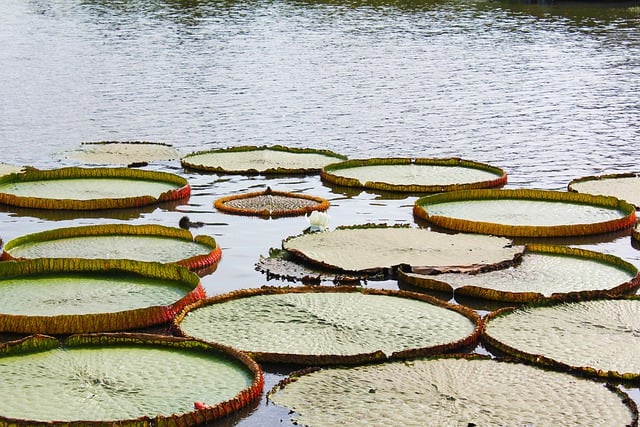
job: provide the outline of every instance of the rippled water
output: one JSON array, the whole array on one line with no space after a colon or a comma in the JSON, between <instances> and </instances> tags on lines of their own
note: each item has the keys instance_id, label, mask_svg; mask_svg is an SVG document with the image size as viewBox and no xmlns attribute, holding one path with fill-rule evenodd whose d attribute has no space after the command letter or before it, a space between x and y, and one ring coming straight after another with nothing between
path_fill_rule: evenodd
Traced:
<instances>
[{"instance_id":1,"label":"rippled water","mask_svg":"<svg viewBox=\"0 0 640 427\"><path fill-rule=\"evenodd\" d=\"M170 143L182 153L236 145L280 145L329 149L352 158L382 156L437 157L456 156L501 167L509 174L509 187L565 189L570 180L580 176L640 170L640 4L636 1L617 3L574 3L526 4L516 1L203 1L192 0L86 1L4 0L0 2L0 162L48 167L70 164L59 153L78 147L82 141L143 140ZM117 221L175 224L184 213L207 224L198 232L213 235L225 251L217 272L202 279L208 293L263 285L266 278L252 269L255 261L287 236L299 233L307 224L303 217L268 221L215 213L212 204L215 198L268 185L282 191L305 191L331 200L331 225L377 222L416 224L410 210L415 197L344 190L322 185L317 176L281 178L206 175L182 170L177 160L149 166L185 175L194 189L188 204L79 216L0 208L0 235L5 241L22 234L60 226ZM626 235L577 239L571 243L615 254L640 266L640 256ZM278 425L288 415L262 403L238 419L239 426ZM281 378L279 368L269 370L268 382ZM394 287L395 283L381 282L369 286Z\"/></svg>"}]
</instances>

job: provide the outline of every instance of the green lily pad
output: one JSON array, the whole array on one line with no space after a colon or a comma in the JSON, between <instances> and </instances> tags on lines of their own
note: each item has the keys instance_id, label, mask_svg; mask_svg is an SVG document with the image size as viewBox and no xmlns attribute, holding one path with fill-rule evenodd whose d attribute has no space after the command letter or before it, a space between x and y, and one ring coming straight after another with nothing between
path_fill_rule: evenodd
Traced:
<instances>
[{"instance_id":1,"label":"green lily pad","mask_svg":"<svg viewBox=\"0 0 640 427\"><path fill-rule=\"evenodd\" d=\"M246 406L258 397L263 387L263 377L260 368L244 354L225 347L171 337L137 334L98 335L72 336L61 343L51 337L36 336L0 347L0 392L4 396L0 401L0 425L50 425L119 426L192 426L223 417Z\"/></svg>"},{"instance_id":2,"label":"green lily pad","mask_svg":"<svg viewBox=\"0 0 640 427\"><path fill-rule=\"evenodd\" d=\"M435 353L474 344L479 318L474 311L419 294L348 287L317 287L269 288L238 291L209 298L188 307L174 321L175 329L182 335L231 346L247 352L260 361L305 364L327 364L360 363L365 361L406 358L414 355Z\"/></svg>"},{"instance_id":3,"label":"green lily pad","mask_svg":"<svg viewBox=\"0 0 640 427\"><path fill-rule=\"evenodd\" d=\"M182 158L181 162L183 167L201 171L234 174L288 174L317 173L327 164L347 159L346 157L327 150L302 149L285 147L276 145L269 147L243 146L192 153Z\"/></svg>"},{"instance_id":4,"label":"green lily pad","mask_svg":"<svg viewBox=\"0 0 640 427\"><path fill-rule=\"evenodd\" d=\"M389 191L414 192L436 192L466 189L499 187L505 184L507 180L507 175L502 169L485 164L457 158L441 159L420 158L416 159L406 158L375 158L360 160L349 160L325 166L321 172L322 180L333 184L352 187L368 188Z\"/></svg>"},{"instance_id":5,"label":"green lily pad","mask_svg":"<svg viewBox=\"0 0 640 427\"><path fill-rule=\"evenodd\" d=\"M640 209L640 174L636 173L626 173L624 174L616 174L584 177L572 180L567 187L569 191L599 195L612 196L626 201Z\"/></svg>"},{"instance_id":6,"label":"green lily pad","mask_svg":"<svg viewBox=\"0 0 640 427\"><path fill-rule=\"evenodd\" d=\"M173 160L179 158L179 153L169 144L140 141L103 141L99 142L84 142L76 149L61 154L65 157L81 161L87 164L102 165L124 165L141 164L154 161Z\"/></svg>"},{"instance_id":7,"label":"green lily pad","mask_svg":"<svg viewBox=\"0 0 640 427\"><path fill-rule=\"evenodd\" d=\"M125 168L60 168L62 169L44 170L30 169L20 173L0 176L0 203L26 208L76 210L86 210L140 207L160 202L184 199L190 197L190 187L187 181L180 176L168 173Z\"/></svg>"},{"instance_id":8,"label":"green lily pad","mask_svg":"<svg viewBox=\"0 0 640 427\"><path fill-rule=\"evenodd\" d=\"M625 393L597 382L563 373L548 371L524 364L506 362L483 357L466 355L460 356L386 363L347 368L313 369L294 374L274 387L268 395L269 401L291 409L293 424L318 427L347 425L442 426L529 426L592 425L596 419L599 426L636 426L638 416L637 410Z\"/></svg>"},{"instance_id":9,"label":"green lily pad","mask_svg":"<svg viewBox=\"0 0 640 427\"><path fill-rule=\"evenodd\" d=\"M399 284L405 284L426 289L452 292L456 295L464 295L499 301L528 302L549 298L576 297L615 295L634 292L640 285L640 274L635 266L615 256L570 247L528 244L520 263L510 267L483 272L455 272L430 275L401 271L398 277Z\"/></svg>"},{"instance_id":10,"label":"green lily pad","mask_svg":"<svg viewBox=\"0 0 640 427\"><path fill-rule=\"evenodd\" d=\"M174 264L151 263L128 260L76 259L61 259L40 258L26 261L9 261L0 263L0 332L62 334L126 330L170 322L183 307L205 297L205 293L198 276L185 268Z\"/></svg>"},{"instance_id":11,"label":"green lily pad","mask_svg":"<svg viewBox=\"0 0 640 427\"><path fill-rule=\"evenodd\" d=\"M204 236L194 236L187 230L157 225L103 224L99 225L55 229L43 232L25 235L6 242L1 259L68 258L131 259L140 261L176 263L194 270L215 264L220 260L221 250L212 237Z\"/></svg>"},{"instance_id":12,"label":"green lily pad","mask_svg":"<svg viewBox=\"0 0 640 427\"><path fill-rule=\"evenodd\" d=\"M459 231L517 237L546 237L577 236L612 232L632 226L636 219L635 208L628 203L613 197L599 196L569 192L524 189L510 190L482 189L484 190L464 190L437 194L420 198L414 203L414 215L438 226Z\"/></svg>"},{"instance_id":13,"label":"green lily pad","mask_svg":"<svg viewBox=\"0 0 640 427\"><path fill-rule=\"evenodd\" d=\"M615 299L601 299L572 302L539 304L523 307L519 309L507 308L491 313L486 320L483 338L489 345L513 356L551 367L581 372L589 375L632 380L640 379L640 360L637 356L640 351L640 299L634 296Z\"/></svg>"},{"instance_id":14,"label":"green lily pad","mask_svg":"<svg viewBox=\"0 0 640 427\"><path fill-rule=\"evenodd\" d=\"M0 163L0 176L5 175L7 175L13 173L17 173L21 171L22 170L22 166L12 165L13 164Z\"/></svg>"},{"instance_id":15,"label":"green lily pad","mask_svg":"<svg viewBox=\"0 0 640 427\"><path fill-rule=\"evenodd\" d=\"M469 234L459 234L453 235L406 227L356 226L350 228L346 227L327 232L305 234L289 238L283 242L282 247L297 257L325 268L348 272L354 272L375 274L405 264L417 268L427 268L431 270L446 269L456 266L463 268L474 268L482 266L515 262L524 252L524 246L512 245L512 241L507 238Z\"/></svg>"}]
</instances>

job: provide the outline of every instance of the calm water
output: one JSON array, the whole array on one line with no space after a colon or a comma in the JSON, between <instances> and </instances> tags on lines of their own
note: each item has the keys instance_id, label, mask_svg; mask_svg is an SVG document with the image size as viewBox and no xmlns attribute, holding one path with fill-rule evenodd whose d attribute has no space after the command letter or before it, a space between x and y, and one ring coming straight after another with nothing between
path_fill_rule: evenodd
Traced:
<instances>
[{"instance_id":1,"label":"calm water","mask_svg":"<svg viewBox=\"0 0 640 427\"><path fill-rule=\"evenodd\" d=\"M170 143L182 153L236 145L281 145L330 149L353 158L381 156L439 157L457 156L502 167L509 175L509 187L565 189L570 180L579 176L640 170L640 2L534 4L499 1L180 1L46 1L4 0L0 2L0 162L47 167L69 165L58 154L85 141L142 140ZM202 279L209 294L264 285L267 279L253 269L258 257L308 226L303 217L267 221L215 213L212 204L217 197L267 186L284 191L302 191L330 199L331 226L376 222L416 224L410 211L415 198L324 187L317 176L282 178L204 175L181 170L178 160L149 166L185 175L194 189L190 201L182 205L86 216L0 209L0 235L5 241L19 235L56 227L118 221L175 225L183 214L208 224L197 232L214 236L225 252L217 272ZM614 254L640 266L640 252L631 246L628 234L563 241ZM215 424L253 426L286 425L287 413L263 402L234 420ZM268 387L283 376L285 369L268 367ZM368 286L396 288L395 282L370 282Z\"/></svg>"}]
</instances>

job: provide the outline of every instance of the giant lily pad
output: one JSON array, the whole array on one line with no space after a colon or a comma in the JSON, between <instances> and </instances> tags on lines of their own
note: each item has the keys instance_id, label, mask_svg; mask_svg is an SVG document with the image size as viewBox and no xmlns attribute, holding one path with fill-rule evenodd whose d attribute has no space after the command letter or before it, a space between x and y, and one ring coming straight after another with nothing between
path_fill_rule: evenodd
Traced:
<instances>
[{"instance_id":1,"label":"giant lily pad","mask_svg":"<svg viewBox=\"0 0 640 427\"><path fill-rule=\"evenodd\" d=\"M376 158L360 160L350 160L325 166L321 172L322 181L344 186L367 188L390 191L415 192L436 192L466 189L498 187L504 185L507 180L507 175L502 169L485 164L457 158L441 159L420 158L416 159L406 158Z\"/></svg>"},{"instance_id":2,"label":"giant lily pad","mask_svg":"<svg viewBox=\"0 0 640 427\"><path fill-rule=\"evenodd\" d=\"M104 224L98 225L57 229L21 236L5 243L2 259L59 258L83 258L128 259L143 261L172 262L194 269L208 267L219 262L222 251L211 236L194 236L187 230L157 225Z\"/></svg>"},{"instance_id":3,"label":"giant lily pad","mask_svg":"<svg viewBox=\"0 0 640 427\"><path fill-rule=\"evenodd\" d=\"M0 332L62 334L124 330L144 327L168 322L185 306L206 296L197 275L178 265L123 260L57 259L40 258L26 261L9 261L0 263Z\"/></svg>"},{"instance_id":4,"label":"giant lily pad","mask_svg":"<svg viewBox=\"0 0 640 427\"><path fill-rule=\"evenodd\" d=\"M365 361L402 358L451 350L472 344L476 341L479 317L474 311L419 294L405 292L361 289L350 287L299 287L295 288L269 288L238 291L209 298L189 306L175 319L174 324L179 333L206 341L222 343L248 352L258 361L306 364L327 364L360 363Z\"/></svg>"},{"instance_id":5,"label":"giant lily pad","mask_svg":"<svg viewBox=\"0 0 640 427\"><path fill-rule=\"evenodd\" d=\"M640 174L634 173L627 173L623 174L616 174L584 177L572 180L568 186L568 190L581 193L612 196L626 201L632 204L637 208L640 208Z\"/></svg>"},{"instance_id":6,"label":"giant lily pad","mask_svg":"<svg viewBox=\"0 0 640 427\"><path fill-rule=\"evenodd\" d=\"M192 426L221 418L247 406L259 396L263 387L263 375L258 365L247 356L235 350L221 346L177 338L138 334L72 335L61 344L57 339L40 335L0 347L0 424L4 426L28 425L67 426Z\"/></svg>"},{"instance_id":7,"label":"giant lily pad","mask_svg":"<svg viewBox=\"0 0 640 427\"><path fill-rule=\"evenodd\" d=\"M284 174L317 173L327 164L346 159L346 157L327 150L302 149L285 147L276 145L271 147L244 146L198 152L187 155L181 159L182 167L209 172L236 174Z\"/></svg>"},{"instance_id":8,"label":"giant lily pad","mask_svg":"<svg viewBox=\"0 0 640 427\"><path fill-rule=\"evenodd\" d=\"M9 164L4 163L0 163L0 176L9 174L13 173L17 173L21 171L22 167L20 166Z\"/></svg>"},{"instance_id":9,"label":"giant lily pad","mask_svg":"<svg viewBox=\"0 0 640 427\"><path fill-rule=\"evenodd\" d=\"M72 158L83 162L87 164L100 164L129 165L142 164L153 161L162 160L171 160L179 158L179 153L170 144L139 141L103 141L99 142L85 142L77 149L62 154L66 157Z\"/></svg>"},{"instance_id":10,"label":"giant lily pad","mask_svg":"<svg viewBox=\"0 0 640 427\"><path fill-rule=\"evenodd\" d=\"M228 196L217 199L213 204L217 209L223 212L234 214L259 216L264 217L277 217L305 215L315 211L326 211L329 207L329 201L319 197L304 194L278 191L274 191L268 186L264 191Z\"/></svg>"},{"instance_id":11,"label":"giant lily pad","mask_svg":"<svg viewBox=\"0 0 640 427\"><path fill-rule=\"evenodd\" d=\"M352 228L342 228L327 232L306 234L286 239L283 243L283 248L298 257L323 267L348 272L377 273L404 264L410 265L417 270L424 268L431 270L458 268L463 269L496 264L504 265L515 262L524 252L524 246L512 245L510 240L500 237L465 234L452 235L407 227L356 226Z\"/></svg>"},{"instance_id":12,"label":"giant lily pad","mask_svg":"<svg viewBox=\"0 0 640 427\"><path fill-rule=\"evenodd\" d=\"M640 285L640 274L635 266L615 256L574 248L559 246L529 244L519 264L506 268L483 272L459 273L446 273L431 275L417 274L400 270L398 278L399 284L406 284L431 290L454 292L458 295L464 295L500 301L527 302L548 298L577 297L616 295L636 291Z\"/></svg>"},{"instance_id":13,"label":"giant lily pad","mask_svg":"<svg viewBox=\"0 0 640 427\"><path fill-rule=\"evenodd\" d=\"M545 237L576 236L612 232L632 226L636 219L635 208L628 203L613 197L599 196L569 192L523 189L509 190L485 189L483 190L464 190L427 196L418 199L414 206L414 214L435 225L453 230L504 236Z\"/></svg>"},{"instance_id":14,"label":"giant lily pad","mask_svg":"<svg viewBox=\"0 0 640 427\"><path fill-rule=\"evenodd\" d=\"M616 299L601 299L573 302L537 304L523 307L519 309L509 308L492 312L486 320L483 337L489 345L514 356L552 367L581 372L589 375L636 380L640 379L640 360L638 356L640 349L640 300L636 296Z\"/></svg>"},{"instance_id":15,"label":"giant lily pad","mask_svg":"<svg viewBox=\"0 0 640 427\"><path fill-rule=\"evenodd\" d=\"M154 204L159 202L184 199L190 196L190 187L187 181L180 176L168 173L125 168L63 168L51 170L30 169L23 172L0 177L0 203L26 208L76 210L87 210L136 207Z\"/></svg>"},{"instance_id":16,"label":"giant lily pad","mask_svg":"<svg viewBox=\"0 0 640 427\"><path fill-rule=\"evenodd\" d=\"M294 424L318 427L327 426L391 425L398 426L530 426L591 425L622 426L637 425L637 410L628 396L619 390L588 379L578 378L565 373L549 371L523 364L501 361L475 355L463 355L378 364L346 368L311 369L295 373L275 386L268 395L269 401L291 409L291 418Z\"/></svg>"}]
</instances>

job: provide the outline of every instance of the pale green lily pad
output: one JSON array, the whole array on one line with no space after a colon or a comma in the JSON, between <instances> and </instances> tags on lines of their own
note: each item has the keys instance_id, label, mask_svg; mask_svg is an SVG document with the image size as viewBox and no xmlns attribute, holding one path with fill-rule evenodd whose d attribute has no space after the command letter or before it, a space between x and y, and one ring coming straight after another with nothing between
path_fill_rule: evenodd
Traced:
<instances>
[{"instance_id":1,"label":"pale green lily pad","mask_svg":"<svg viewBox=\"0 0 640 427\"><path fill-rule=\"evenodd\" d=\"M613 295L632 292L640 286L640 276L636 267L615 256L570 247L529 244L520 263L506 268L482 272L463 273L455 272L430 275L402 272L399 277L399 282L434 290L441 290L447 287L456 294L503 301L517 301L522 302L547 298L581 294L588 295Z\"/></svg>"},{"instance_id":2,"label":"pale green lily pad","mask_svg":"<svg viewBox=\"0 0 640 427\"><path fill-rule=\"evenodd\" d=\"M504 309L491 315L485 324L484 336L489 344L517 357L548 365L577 370L593 375L618 378L635 379L640 378L640 302L635 296L622 299L601 299L577 302L548 304L526 306L520 309Z\"/></svg>"},{"instance_id":3,"label":"pale green lily pad","mask_svg":"<svg viewBox=\"0 0 640 427\"><path fill-rule=\"evenodd\" d=\"M13 164L0 163L0 176L9 174L13 173L17 173L21 171L22 167L23 166L11 165Z\"/></svg>"},{"instance_id":4,"label":"pale green lily pad","mask_svg":"<svg viewBox=\"0 0 640 427\"><path fill-rule=\"evenodd\" d=\"M346 159L345 157L327 150L317 150L305 148L301 149L278 146L266 147L242 146L192 153L182 158L181 162L183 167L210 172L237 174L254 174L258 173L265 174L281 174L312 173L319 172L325 165Z\"/></svg>"},{"instance_id":5,"label":"pale green lily pad","mask_svg":"<svg viewBox=\"0 0 640 427\"><path fill-rule=\"evenodd\" d=\"M175 319L176 329L187 336L231 346L248 352L258 360L294 363L334 364L339 363L358 363L363 361L406 357L410 354L429 354L473 343L478 320L477 313L458 306L454 306L424 295L410 293L360 289L349 287L301 287L297 288L266 288L262 290L247 290L210 298L188 308Z\"/></svg>"},{"instance_id":6,"label":"pale green lily pad","mask_svg":"<svg viewBox=\"0 0 640 427\"><path fill-rule=\"evenodd\" d=\"M373 158L375 159L349 160L329 165L322 169L321 178L325 181L342 186L369 188L390 191L419 192L434 192L458 190L463 189L500 187L507 182L507 175L502 169L485 164L457 158L441 159L420 158L416 159L404 158Z\"/></svg>"},{"instance_id":7,"label":"pale green lily pad","mask_svg":"<svg viewBox=\"0 0 640 427\"><path fill-rule=\"evenodd\" d=\"M511 190L483 189L479 190L463 190L426 196L417 200L414 205L414 214L438 226L454 230L461 231L506 236L546 237L575 236L613 232L629 227L635 223L636 217L634 207L625 201L612 197L556 191L523 189Z\"/></svg>"},{"instance_id":8,"label":"pale green lily pad","mask_svg":"<svg viewBox=\"0 0 640 427\"><path fill-rule=\"evenodd\" d=\"M206 236L194 236L187 230L151 224L141 225L117 224L105 224L101 225L54 229L47 231L20 236L5 243L2 259L65 258L131 259L141 261L172 263L184 265L192 269L204 267L219 262L221 251L214 239Z\"/></svg>"},{"instance_id":9,"label":"pale green lily pad","mask_svg":"<svg viewBox=\"0 0 640 427\"><path fill-rule=\"evenodd\" d=\"M169 322L183 307L204 297L205 293L198 276L175 264L148 263L130 260L76 259L60 259L41 258L25 261L9 261L0 263L0 332L64 334L134 329Z\"/></svg>"},{"instance_id":10,"label":"pale green lily pad","mask_svg":"<svg viewBox=\"0 0 640 427\"><path fill-rule=\"evenodd\" d=\"M287 239L283 242L282 247L296 256L326 268L349 272L367 272L372 273L391 269L396 266L404 264L417 268L446 269L456 266L463 268L475 268L481 266L514 262L524 251L524 246L512 245L511 240L500 237L466 234L457 234L453 235L406 227L356 227L350 228L342 228L327 232L305 234Z\"/></svg>"},{"instance_id":11,"label":"pale green lily pad","mask_svg":"<svg viewBox=\"0 0 640 427\"><path fill-rule=\"evenodd\" d=\"M531 366L476 357L464 356L402 362L393 362L349 368L331 368L293 375L269 392L269 401L291 409L293 424L317 427L380 425L409 426L533 426L588 425L617 426L634 425L637 420L637 410L628 404L628 396L594 381L583 379L564 373L547 371Z\"/></svg>"},{"instance_id":12,"label":"pale green lily pad","mask_svg":"<svg viewBox=\"0 0 640 427\"><path fill-rule=\"evenodd\" d=\"M101 165L127 165L145 163L155 161L162 161L178 159L180 154L169 144L140 141L103 141L99 142L85 142L77 149L62 153L63 157L80 161L87 164Z\"/></svg>"},{"instance_id":13,"label":"pale green lily pad","mask_svg":"<svg viewBox=\"0 0 640 427\"><path fill-rule=\"evenodd\" d=\"M245 406L259 394L263 383L260 369L245 356L229 349L175 338L135 334L74 336L64 341L64 347L54 339L40 336L4 347L0 354L0 425L10 425L18 419L24 426L42 422L48 425L65 425L70 422L80 422L84 425L99 426L116 425L173 425L190 426L214 419ZM213 406L219 406L214 415Z\"/></svg>"},{"instance_id":14,"label":"pale green lily pad","mask_svg":"<svg viewBox=\"0 0 640 427\"><path fill-rule=\"evenodd\" d=\"M171 173L123 168L66 168L47 170L40 170L29 168L20 173L0 176L0 203L26 208L51 209L82 210L140 207L160 202L184 199L190 197L190 186L184 178Z\"/></svg>"},{"instance_id":15,"label":"pale green lily pad","mask_svg":"<svg viewBox=\"0 0 640 427\"><path fill-rule=\"evenodd\" d=\"M640 174L631 173L619 174L585 177L572 180L568 186L568 190L587 194L611 196L627 201L632 204L637 208L640 208Z\"/></svg>"}]
</instances>

